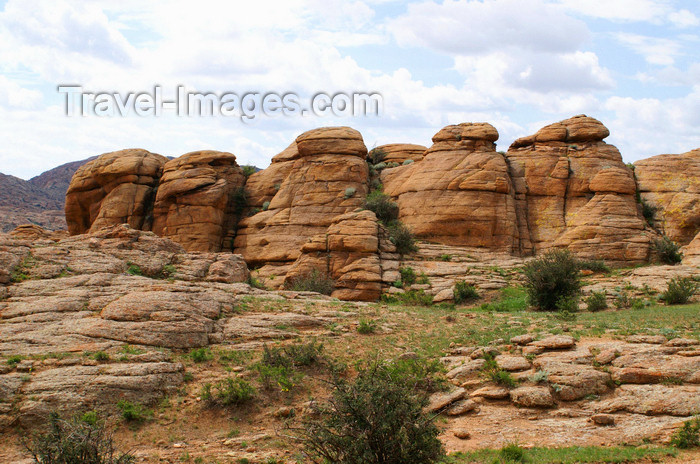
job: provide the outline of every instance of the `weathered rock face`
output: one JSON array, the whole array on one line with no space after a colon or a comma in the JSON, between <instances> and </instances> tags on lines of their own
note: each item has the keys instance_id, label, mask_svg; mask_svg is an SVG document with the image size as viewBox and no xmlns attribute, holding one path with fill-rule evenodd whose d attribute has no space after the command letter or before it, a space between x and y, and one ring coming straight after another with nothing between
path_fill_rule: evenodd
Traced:
<instances>
[{"instance_id":1,"label":"weathered rock face","mask_svg":"<svg viewBox=\"0 0 700 464\"><path fill-rule=\"evenodd\" d=\"M522 250L536 252L555 247L567 247L582 258L603 259L615 263L643 262L648 258L652 232L648 231L635 201L636 188L632 171L624 164L617 148L602 141L609 133L608 129L597 120L584 116L577 116L545 127L533 135L516 140L506 154L515 189Z\"/></svg>"},{"instance_id":2,"label":"weathered rock face","mask_svg":"<svg viewBox=\"0 0 700 464\"><path fill-rule=\"evenodd\" d=\"M495 151L495 142L498 138L498 133L494 127L485 123L465 124L446 126L433 137L433 146L427 151L423 160L412 164L382 171L381 179L386 193L397 199L400 210L400 218L418 238L450 245L488 248L493 250L511 252L517 250L519 244L515 202L507 165L503 156Z\"/></svg>"},{"instance_id":3,"label":"weathered rock face","mask_svg":"<svg viewBox=\"0 0 700 464\"><path fill-rule=\"evenodd\" d=\"M135 229L151 230L151 211L156 189L167 158L141 149L129 149L105 154L79 168L72 179L66 195L66 219L69 231L72 235L84 233L117 224L126 223Z\"/></svg>"},{"instance_id":4,"label":"weathered rock face","mask_svg":"<svg viewBox=\"0 0 700 464\"><path fill-rule=\"evenodd\" d=\"M641 197L646 202L657 209L655 217L655 225L662 230L670 238L681 245L687 245L700 231L700 148L680 155L659 155L635 163L635 172Z\"/></svg>"},{"instance_id":5,"label":"weathered rock face","mask_svg":"<svg viewBox=\"0 0 700 464\"><path fill-rule=\"evenodd\" d=\"M379 146L371 151L380 151L384 153L383 162L388 163L394 162L400 164L407 160L418 161L422 160L428 147L420 145L412 144L403 144L397 143L395 144L388 144Z\"/></svg>"},{"instance_id":6,"label":"weathered rock face","mask_svg":"<svg viewBox=\"0 0 700 464\"><path fill-rule=\"evenodd\" d=\"M245 205L242 193L245 177L233 154L224 152L210 151L199 151L186 154L165 164L155 200L153 230L157 235L170 238L181 244L189 251L219 251L223 249L231 250L238 218Z\"/></svg>"},{"instance_id":7,"label":"weathered rock face","mask_svg":"<svg viewBox=\"0 0 700 464\"><path fill-rule=\"evenodd\" d=\"M243 254L248 264L292 263L300 256L302 245L315 235L324 233L335 217L360 207L368 190L369 170L365 159L367 151L360 133L347 127L313 129L301 135L295 141L296 149L290 147L275 157L271 165L274 169L269 172L262 171L253 175L247 189L254 205L262 201L269 201L268 209L241 220L235 243L236 252Z\"/></svg>"},{"instance_id":8,"label":"weathered rock face","mask_svg":"<svg viewBox=\"0 0 700 464\"><path fill-rule=\"evenodd\" d=\"M381 295L384 274L394 268L398 269L398 256L388 256L395 253L395 248L389 240L385 230L372 211L361 210L352 212L336 217L328 228L325 234L318 235L302 246L302 253L286 275L285 282L290 283L309 274L315 270L333 280L334 286L333 297L345 300L369 301L378 299Z\"/></svg>"},{"instance_id":9,"label":"weathered rock face","mask_svg":"<svg viewBox=\"0 0 700 464\"><path fill-rule=\"evenodd\" d=\"M683 264L696 265L700 265L700 233L694 238L694 239L688 246L684 248L683 253L684 255Z\"/></svg>"}]
</instances>

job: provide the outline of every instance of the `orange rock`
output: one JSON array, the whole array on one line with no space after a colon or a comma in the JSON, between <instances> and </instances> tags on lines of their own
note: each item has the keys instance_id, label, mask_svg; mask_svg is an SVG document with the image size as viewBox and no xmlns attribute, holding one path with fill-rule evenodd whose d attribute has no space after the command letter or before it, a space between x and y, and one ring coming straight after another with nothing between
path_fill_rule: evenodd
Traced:
<instances>
[{"instance_id":1,"label":"orange rock","mask_svg":"<svg viewBox=\"0 0 700 464\"><path fill-rule=\"evenodd\" d=\"M395 143L397 144L388 144L379 146L372 150L382 151L385 155L383 159L384 162L389 163L394 162L400 164L407 160L418 161L422 160L427 149L427 147L420 145Z\"/></svg>"},{"instance_id":2,"label":"orange rock","mask_svg":"<svg viewBox=\"0 0 700 464\"><path fill-rule=\"evenodd\" d=\"M223 249L231 250L238 217L245 206L242 195L245 176L236 162L236 157L231 153L212 151L198 151L186 154L165 164L155 200L153 231L158 235L169 238L181 244L189 251L219 251Z\"/></svg>"},{"instance_id":3,"label":"orange rock","mask_svg":"<svg viewBox=\"0 0 700 464\"><path fill-rule=\"evenodd\" d=\"M464 123L443 128L433 138L434 143L421 162L383 171L381 178L385 192L396 199L400 209L400 218L418 238L443 244L479 247L508 252L514 251L518 245L518 232L514 198L507 165L503 155L496 152L494 142L499 137L495 127L485 123Z\"/></svg>"},{"instance_id":4,"label":"orange rock","mask_svg":"<svg viewBox=\"0 0 700 464\"><path fill-rule=\"evenodd\" d=\"M674 241L682 245L688 245L700 231L700 148L680 155L659 155L635 163L635 173L642 199L657 209L655 225L663 230L666 235Z\"/></svg>"},{"instance_id":5,"label":"orange rock","mask_svg":"<svg viewBox=\"0 0 700 464\"><path fill-rule=\"evenodd\" d=\"M78 169L72 179L66 195L66 219L70 235L80 234L117 224L127 223L134 229L151 230L150 216L153 197L165 163L168 158L140 149L127 149L102 155Z\"/></svg>"},{"instance_id":6,"label":"orange rock","mask_svg":"<svg viewBox=\"0 0 700 464\"><path fill-rule=\"evenodd\" d=\"M252 182L248 186L249 195L257 203L262 199L269 198L268 209L241 220L235 243L236 252L241 253L249 264L257 264L293 262L300 256L302 245L315 235L324 233L335 217L360 207L368 190L369 170L366 161L367 151L360 133L348 127L319 128L303 133L295 140L296 150L291 146L274 158L271 167L273 172L267 172L269 168L251 176Z\"/></svg>"},{"instance_id":7,"label":"orange rock","mask_svg":"<svg viewBox=\"0 0 700 464\"><path fill-rule=\"evenodd\" d=\"M516 140L510 147L507 156L515 192L521 249L526 252L538 252L554 247L567 247L581 257L592 259L603 259L614 264L645 262L649 256L651 239L655 234L646 227L635 200L636 186L632 171L624 164L617 148L602 141L610 133L601 122L585 116L577 116L545 127L533 135Z\"/></svg>"},{"instance_id":8,"label":"orange rock","mask_svg":"<svg viewBox=\"0 0 700 464\"><path fill-rule=\"evenodd\" d=\"M683 264L700 265L700 232L689 245L684 248L683 253L684 255Z\"/></svg>"}]
</instances>

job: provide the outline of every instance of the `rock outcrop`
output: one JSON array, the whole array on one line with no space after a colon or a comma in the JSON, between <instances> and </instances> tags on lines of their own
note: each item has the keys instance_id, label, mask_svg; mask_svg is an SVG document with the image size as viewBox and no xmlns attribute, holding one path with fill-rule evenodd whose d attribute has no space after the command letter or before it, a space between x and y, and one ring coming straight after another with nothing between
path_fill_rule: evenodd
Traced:
<instances>
[{"instance_id":1,"label":"rock outcrop","mask_svg":"<svg viewBox=\"0 0 700 464\"><path fill-rule=\"evenodd\" d=\"M383 171L381 177L385 192L396 199L400 209L399 218L418 238L443 244L485 248L497 251L518 252L519 241L513 190L504 156L496 152L494 143L498 138L498 133L494 127L485 123L465 123L445 127L432 138L434 143L426 153L422 161Z\"/></svg>"},{"instance_id":2,"label":"rock outcrop","mask_svg":"<svg viewBox=\"0 0 700 464\"><path fill-rule=\"evenodd\" d=\"M418 161L422 160L428 147L420 145L395 143L396 144L388 144L379 146L373 149L370 153L377 151L383 153L382 161L386 163L395 163L402 164L407 160Z\"/></svg>"},{"instance_id":3,"label":"rock outcrop","mask_svg":"<svg viewBox=\"0 0 700 464\"><path fill-rule=\"evenodd\" d=\"M700 233L698 233L691 243L683 249L683 253L684 257L683 260L683 264L696 265L700 265Z\"/></svg>"},{"instance_id":4,"label":"rock outcrop","mask_svg":"<svg viewBox=\"0 0 700 464\"><path fill-rule=\"evenodd\" d=\"M624 164L617 148L602 141L609 135L608 129L597 120L584 116L577 116L545 127L533 135L516 140L510 147L507 156L517 201L517 214L523 251L539 252L555 247L566 247L581 257L591 259L604 259L613 263L640 263L648 260L652 233L647 228L635 201L636 187L632 171Z\"/></svg>"},{"instance_id":5,"label":"rock outcrop","mask_svg":"<svg viewBox=\"0 0 700 464\"><path fill-rule=\"evenodd\" d=\"M398 268L398 256L394 246L389 240L385 229L378 221L373 212L364 210L352 212L336 217L325 233L316 236L302 246L301 255L286 274L285 283L288 285L296 280L305 278L315 271L332 280L334 285L332 296L344 300L372 301L378 299L381 295L385 277L396 279Z\"/></svg>"},{"instance_id":6,"label":"rock outcrop","mask_svg":"<svg viewBox=\"0 0 700 464\"><path fill-rule=\"evenodd\" d=\"M66 195L66 219L71 235L81 234L117 224L126 223L135 229L150 230L152 218L152 208L157 186L167 158L141 149L127 149L102 155L78 169L72 179Z\"/></svg>"},{"instance_id":7,"label":"rock outcrop","mask_svg":"<svg viewBox=\"0 0 700 464\"><path fill-rule=\"evenodd\" d=\"M210 251L231 250L238 220L245 207L245 199L242 193L245 177L233 154L224 152L210 151L199 151L186 154L165 164L158 188L153 209L153 231L158 235L172 239L190 251Z\"/></svg>"},{"instance_id":8,"label":"rock outcrop","mask_svg":"<svg viewBox=\"0 0 700 464\"><path fill-rule=\"evenodd\" d=\"M271 172L262 171L253 175L247 189L254 205L262 200L266 202L264 210L242 220L235 241L235 251L243 255L248 263L254 266L291 264L300 256L302 246L315 235L323 234L336 217L360 207L368 190L369 170L365 159L367 151L360 133L347 127L317 129L303 133L295 141L296 147L290 147L272 159Z\"/></svg>"},{"instance_id":9,"label":"rock outcrop","mask_svg":"<svg viewBox=\"0 0 700 464\"><path fill-rule=\"evenodd\" d=\"M680 155L661 155L635 162L635 171L641 199L656 209L654 224L661 230L672 240L682 245L688 245L700 231L700 148Z\"/></svg>"}]
</instances>

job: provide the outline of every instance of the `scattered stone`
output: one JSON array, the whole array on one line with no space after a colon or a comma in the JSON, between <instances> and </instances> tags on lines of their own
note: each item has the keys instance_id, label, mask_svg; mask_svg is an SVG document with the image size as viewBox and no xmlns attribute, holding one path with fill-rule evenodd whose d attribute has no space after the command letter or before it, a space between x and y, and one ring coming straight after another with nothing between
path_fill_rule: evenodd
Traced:
<instances>
[{"instance_id":1,"label":"scattered stone","mask_svg":"<svg viewBox=\"0 0 700 464\"><path fill-rule=\"evenodd\" d=\"M465 440L470 439L471 435L470 436L470 432L465 429L456 429L454 432L454 436L460 439Z\"/></svg>"},{"instance_id":2,"label":"scattered stone","mask_svg":"<svg viewBox=\"0 0 700 464\"><path fill-rule=\"evenodd\" d=\"M512 402L517 406L532 408L549 408L555 406L554 399L551 394L549 388L541 386L527 387L520 387L510 391L510 397Z\"/></svg>"},{"instance_id":3,"label":"scattered stone","mask_svg":"<svg viewBox=\"0 0 700 464\"><path fill-rule=\"evenodd\" d=\"M661 335L657 335L653 336L649 335L634 335L626 337L626 341L629 343L646 344L665 344L668 340L667 338Z\"/></svg>"},{"instance_id":4,"label":"scattered stone","mask_svg":"<svg viewBox=\"0 0 700 464\"><path fill-rule=\"evenodd\" d=\"M458 388L458 389L452 392L444 393L438 393L434 394L430 397L428 406L427 407L427 412L437 412L464 398L466 394L466 390L462 388Z\"/></svg>"},{"instance_id":5,"label":"scattered stone","mask_svg":"<svg viewBox=\"0 0 700 464\"><path fill-rule=\"evenodd\" d=\"M478 408L478 404L472 400L468 399L463 399L453 404L446 412L448 416L459 416L475 410Z\"/></svg>"},{"instance_id":6,"label":"scattered stone","mask_svg":"<svg viewBox=\"0 0 700 464\"><path fill-rule=\"evenodd\" d=\"M611 426L615 424L615 417L610 414L596 414L590 417L591 421L598 425Z\"/></svg>"},{"instance_id":7,"label":"scattered stone","mask_svg":"<svg viewBox=\"0 0 700 464\"><path fill-rule=\"evenodd\" d=\"M500 368L507 371L521 371L529 369L530 365L529 361L525 358L521 356L504 355L500 355L495 358L497 364Z\"/></svg>"},{"instance_id":8,"label":"scattered stone","mask_svg":"<svg viewBox=\"0 0 700 464\"><path fill-rule=\"evenodd\" d=\"M683 347L699 345L700 341L694 339L682 338L677 338L670 340L665 344L668 346L679 347Z\"/></svg>"},{"instance_id":9,"label":"scattered stone","mask_svg":"<svg viewBox=\"0 0 700 464\"><path fill-rule=\"evenodd\" d=\"M595 362L601 365L605 365L610 363L615 360L619 353L619 351L615 349L608 349L600 352L595 358Z\"/></svg>"},{"instance_id":10,"label":"scattered stone","mask_svg":"<svg viewBox=\"0 0 700 464\"><path fill-rule=\"evenodd\" d=\"M531 342L529 345L542 348L546 350L556 350L569 349L575 347L575 342L574 338L570 336L558 335L553 335L537 341Z\"/></svg>"},{"instance_id":11,"label":"scattered stone","mask_svg":"<svg viewBox=\"0 0 700 464\"><path fill-rule=\"evenodd\" d=\"M508 389L504 387L494 386L487 386L476 390L470 394L470 397L475 398L481 398L493 400L500 400L509 398L510 393Z\"/></svg>"},{"instance_id":12,"label":"scattered stone","mask_svg":"<svg viewBox=\"0 0 700 464\"><path fill-rule=\"evenodd\" d=\"M533 335L529 334L524 334L517 336L513 337L510 339L511 343L518 345L526 345L531 342L534 341L535 337Z\"/></svg>"}]
</instances>

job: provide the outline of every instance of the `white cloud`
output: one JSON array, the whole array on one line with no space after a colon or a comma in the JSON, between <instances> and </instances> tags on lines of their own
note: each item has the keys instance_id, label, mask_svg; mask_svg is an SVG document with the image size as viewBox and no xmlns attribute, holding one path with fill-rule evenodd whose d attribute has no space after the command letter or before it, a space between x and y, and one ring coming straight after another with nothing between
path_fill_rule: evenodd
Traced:
<instances>
[{"instance_id":1,"label":"white cloud","mask_svg":"<svg viewBox=\"0 0 700 464\"><path fill-rule=\"evenodd\" d=\"M668 66L674 64L676 58L681 52L681 45L678 41L671 39L645 36L637 34L625 33L617 33L616 37L618 41L644 57L649 64Z\"/></svg>"},{"instance_id":2,"label":"white cloud","mask_svg":"<svg viewBox=\"0 0 700 464\"><path fill-rule=\"evenodd\" d=\"M683 28L693 27L700 25L700 19L693 13L686 9L683 9L678 11L674 11L668 14L669 21L678 27Z\"/></svg>"}]
</instances>

